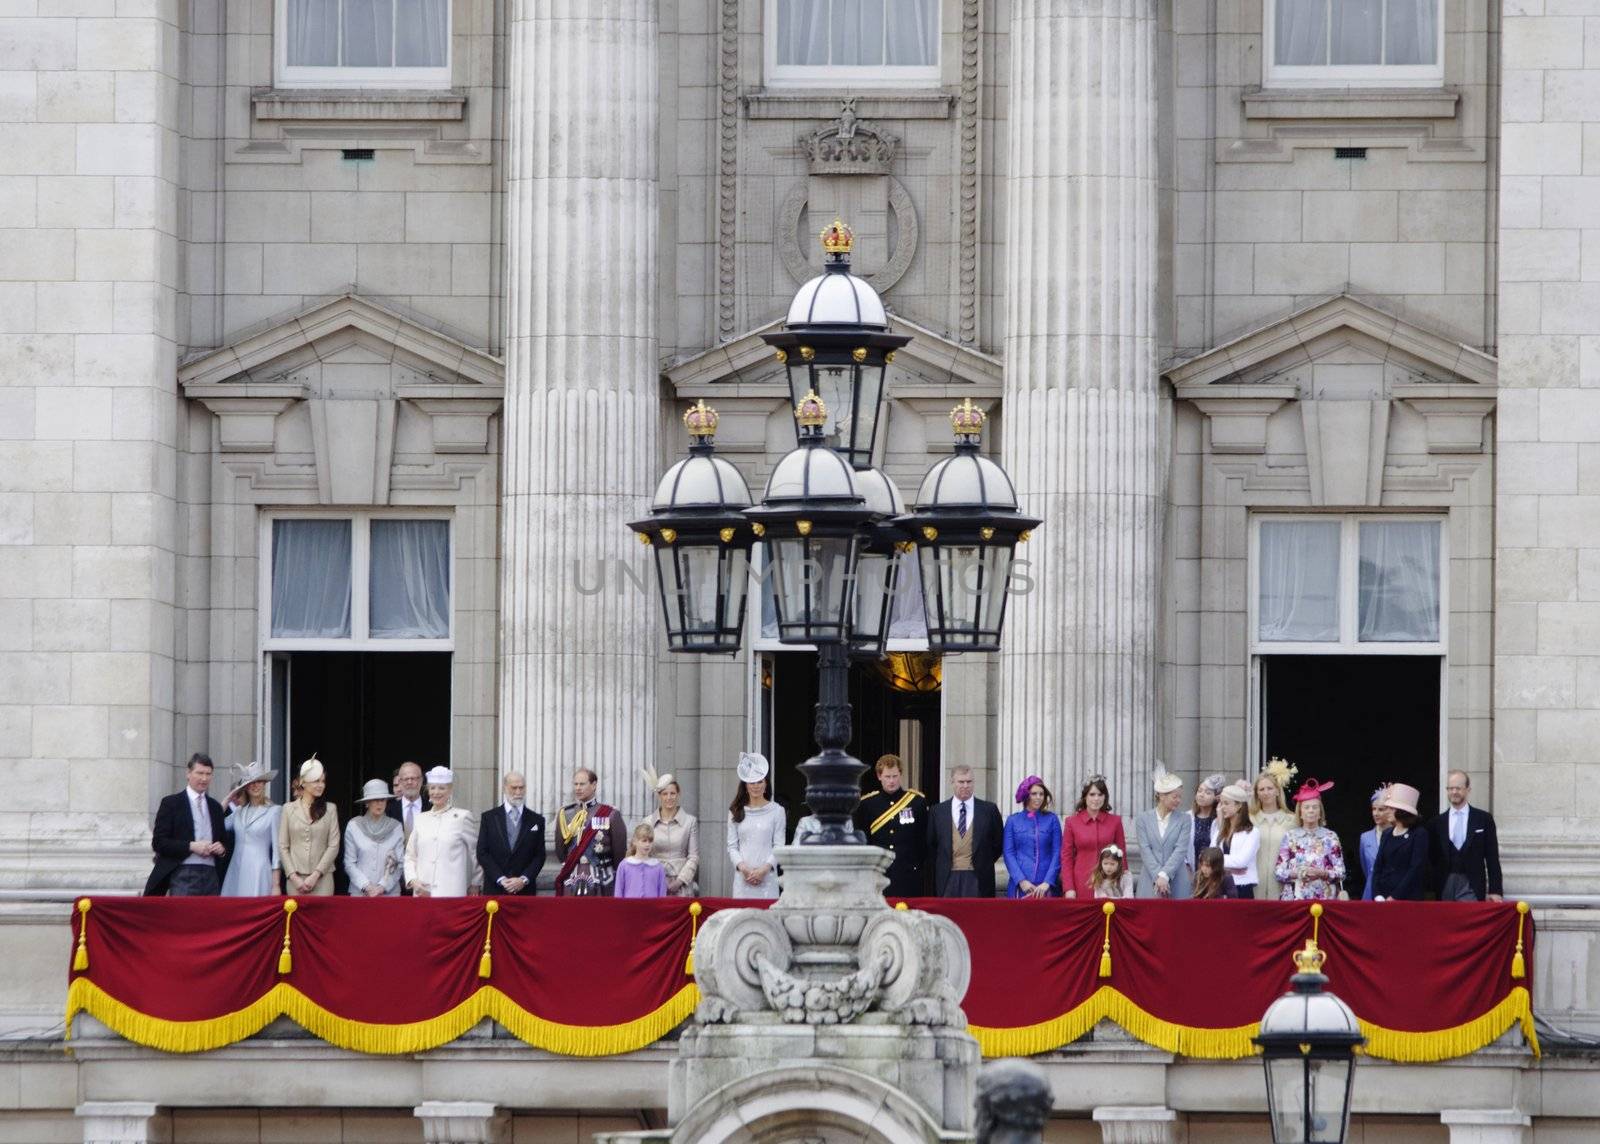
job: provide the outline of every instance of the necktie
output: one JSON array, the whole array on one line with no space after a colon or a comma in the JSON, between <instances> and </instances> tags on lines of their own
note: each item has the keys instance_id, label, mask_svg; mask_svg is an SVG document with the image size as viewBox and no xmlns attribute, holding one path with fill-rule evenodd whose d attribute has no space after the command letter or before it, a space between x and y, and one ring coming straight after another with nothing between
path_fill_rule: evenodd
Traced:
<instances>
[{"instance_id":1,"label":"necktie","mask_svg":"<svg viewBox=\"0 0 1600 1144\"><path fill-rule=\"evenodd\" d=\"M1451 834L1452 842L1456 849L1463 849L1465 838L1465 814L1460 812L1453 812L1451 818Z\"/></svg>"},{"instance_id":2,"label":"necktie","mask_svg":"<svg viewBox=\"0 0 1600 1144\"><path fill-rule=\"evenodd\" d=\"M966 837L968 828L968 820L967 805L964 799L960 804L958 819L958 832L961 837Z\"/></svg>"},{"instance_id":3,"label":"necktie","mask_svg":"<svg viewBox=\"0 0 1600 1144\"><path fill-rule=\"evenodd\" d=\"M517 839L520 822L520 810L516 808L512 808L508 813L508 830L509 838L514 846Z\"/></svg>"},{"instance_id":4,"label":"necktie","mask_svg":"<svg viewBox=\"0 0 1600 1144\"><path fill-rule=\"evenodd\" d=\"M196 796L194 800L194 817L196 825L196 840L211 841L211 834L209 813L202 796Z\"/></svg>"},{"instance_id":5,"label":"necktie","mask_svg":"<svg viewBox=\"0 0 1600 1144\"><path fill-rule=\"evenodd\" d=\"M412 832L415 806L415 800L403 800L405 821L404 826L405 832L408 836Z\"/></svg>"}]
</instances>

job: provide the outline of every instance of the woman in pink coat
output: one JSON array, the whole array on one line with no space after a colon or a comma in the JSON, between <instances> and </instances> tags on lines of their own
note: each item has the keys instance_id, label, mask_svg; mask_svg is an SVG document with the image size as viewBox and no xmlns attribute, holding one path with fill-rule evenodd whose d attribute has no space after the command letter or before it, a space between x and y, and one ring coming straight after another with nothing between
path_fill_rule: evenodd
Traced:
<instances>
[{"instance_id":1,"label":"woman in pink coat","mask_svg":"<svg viewBox=\"0 0 1600 1144\"><path fill-rule=\"evenodd\" d=\"M1114 844L1126 854L1124 828L1121 818L1112 812L1105 777L1097 774L1090 777L1082 788L1076 811L1064 818L1061 867L1064 896L1068 898L1087 898L1092 896L1090 883L1101 852L1106 846Z\"/></svg>"}]
</instances>

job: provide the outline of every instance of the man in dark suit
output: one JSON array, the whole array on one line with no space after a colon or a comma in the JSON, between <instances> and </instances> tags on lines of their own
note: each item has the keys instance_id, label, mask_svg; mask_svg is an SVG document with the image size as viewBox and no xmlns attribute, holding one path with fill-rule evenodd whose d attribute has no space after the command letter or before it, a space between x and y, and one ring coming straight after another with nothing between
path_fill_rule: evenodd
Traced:
<instances>
[{"instance_id":1,"label":"man in dark suit","mask_svg":"<svg viewBox=\"0 0 1600 1144\"><path fill-rule=\"evenodd\" d=\"M928 841L928 803L919 791L904 789L902 763L897 755L885 754L876 762L875 769L881 788L864 796L855 813L855 823L872 844L891 851L895 856L888 870L887 895L893 897L917 897L926 893Z\"/></svg>"},{"instance_id":2,"label":"man in dark suit","mask_svg":"<svg viewBox=\"0 0 1600 1144\"><path fill-rule=\"evenodd\" d=\"M995 864L1000 855L1003 841L1003 826L998 808L994 803L974 798L974 777L972 767L962 764L951 769L954 797L937 805L931 814L928 837L934 864L934 893L943 897L993 897L995 893Z\"/></svg>"},{"instance_id":3,"label":"man in dark suit","mask_svg":"<svg viewBox=\"0 0 1600 1144\"><path fill-rule=\"evenodd\" d=\"M423 769L415 761L405 761L397 769L393 778L395 794L389 801L385 811L386 816L402 823L408 841L417 815L428 812L430 802L422 796Z\"/></svg>"},{"instance_id":4,"label":"man in dark suit","mask_svg":"<svg viewBox=\"0 0 1600 1144\"><path fill-rule=\"evenodd\" d=\"M1503 886L1495 822L1489 813L1470 805L1470 778L1463 771L1453 770L1448 773L1446 791L1450 807L1429 823L1435 893L1440 900L1502 900Z\"/></svg>"},{"instance_id":5,"label":"man in dark suit","mask_svg":"<svg viewBox=\"0 0 1600 1144\"><path fill-rule=\"evenodd\" d=\"M545 822L542 816L525 808L526 783L523 775L513 772L506 775L503 784L504 798L502 804L482 813L475 856L484 874L484 892L490 894L498 892L530 896L535 895L537 878L546 858Z\"/></svg>"},{"instance_id":6,"label":"man in dark suit","mask_svg":"<svg viewBox=\"0 0 1600 1144\"><path fill-rule=\"evenodd\" d=\"M161 799L152 830L152 846L155 856L152 872L143 891L146 896L190 896L219 894L230 856L233 836L224 826L224 813L219 803L207 794L213 771L212 759L198 752L188 760L186 789Z\"/></svg>"}]
</instances>

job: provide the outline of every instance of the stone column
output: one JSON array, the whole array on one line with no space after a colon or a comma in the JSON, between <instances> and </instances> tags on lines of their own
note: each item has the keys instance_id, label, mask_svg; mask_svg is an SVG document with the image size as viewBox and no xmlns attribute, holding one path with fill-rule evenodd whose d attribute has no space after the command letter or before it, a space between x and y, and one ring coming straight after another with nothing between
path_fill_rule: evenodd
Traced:
<instances>
[{"instance_id":1,"label":"stone column","mask_svg":"<svg viewBox=\"0 0 1600 1144\"><path fill-rule=\"evenodd\" d=\"M512 1135L509 1115L499 1112L493 1103L473 1101L425 1101L414 1109L414 1116L421 1121L426 1144L509 1144Z\"/></svg>"},{"instance_id":2,"label":"stone column","mask_svg":"<svg viewBox=\"0 0 1600 1144\"><path fill-rule=\"evenodd\" d=\"M1126 1106L1122 1107L1098 1107L1093 1110L1092 1117L1100 1126L1104 1144L1172 1144L1175 1138L1176 1112L1163 1106Z\"/></svg>"},{"instance_id":3,"label":"stone column","mask_svg":"<svg viewBox=\"0 0 1600 1144\"><path fill-rule=\"evenodd\" d=\"M1493 810L1500 830L1507 892L1582 893L1592 890L1600 861L1575 833L1564 793L1592 790L1600 775L1594 746L1600 729L1600 493L1586 464L1600 439L1600 357L1594 352L1600 328L1600 284L1581 260L1582 250L1600 250L1600 179L1585 162L1584 141L1600 129L1600 41L1591 34L1597 21L1576 15L1510 14L1503 21L1498 272L1498 405L1495 418ZM1487 803L1492 793L1474 782L1474 803ZM1519 5L1518 12L1542 13L1555 5Z\"/></svg>"},{"instance_id":4,"label":"stone column","mask_svg":"<svg viewBox=\"0 0 1600 1144\"><path fill-rule=\"evenodd\" d=\"M1068 810L1089 773L1104 773L1119 811L1143 809L1157 746L1157 652L1161 511L1166 464L1156 357L1157 213L1157 0L1013 0L1010 33L1005 378L1001 431L1004 461L1027 511L1045 520L1037 535L1020 550L1035 584L1031 593L1013 597L999 663L998 792L1004 794L1031 768L1038 767Z\"/></svg>"},{"instance_id":5,"label":"stone column","mask_svg":"<svg viewBox=\"0 0 1600 1144\"><path fill-rule=\"evenodd\" d=\"M546 812L569 796L571 769L582 764L600 773L602 795L632 816L642 809L644 790L634 771L654 754L657 602L636 585L653 574L625 522L643 514L659 474L656 281L658 228L657 133L657 4L649 0L514 0L510 18L506 244L508 255L499 754L502 769L527 773L530 805ZM642 580L623 580L624 566Z\"/></svg>"},{"instance_id":6,"label":"stone column","mask_svg":"<svg viewBox=\"0 0 1600 1144\"><path fill-rule=\"evenodd\" d=\"M178 4L47 5L0 5L8 19L0 43L0 360L0 736L0 772L11 778L10 827L0 845L0 889L134 888L148 876L151 797L182 785L181 758L204 741L177 735L175 711L191 709L205 677L177 673L174 655L193 645L178 574L193 536L178 504L177 360L180 77Z\"/></svg>"},{"instance_id":7,"label":"stone column","mask_svg":"<svg viewBox=\"0 0 1600 1144\"><path fill-rule=\"evenodd\" d=\"M1528 1130L1531 1125L1531 1116L1516 1110L1447 1110L1440 1112L1440 1120L1449 1130L1451 1144L1522 1144L1528 1137Z\"/></svg>"},{"instance_id":8,"label":"stone column","mask_svg":"<svg viewBox=\"0 0 1600 1144\"><path fill-rule=\"evenodd\" d=\"M158 1105L146 1102L112 1102L90 1101L77 1106L75 1113L81 1124L84 1144L151 1144L153 1137L151 1122L157 1111Z\"/></svg>"}]
</instances>

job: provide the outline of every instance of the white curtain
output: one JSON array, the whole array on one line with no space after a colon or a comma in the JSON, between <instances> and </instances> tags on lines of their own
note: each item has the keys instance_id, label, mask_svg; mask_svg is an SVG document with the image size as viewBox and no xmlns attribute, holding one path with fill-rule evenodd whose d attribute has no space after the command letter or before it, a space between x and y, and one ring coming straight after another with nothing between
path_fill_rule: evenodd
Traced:
<instances>
[{"instance_id":1,"label":"white curtain","mask_svg":"<svg viewBox=\"0 0 1600 1144\"><path fill-rule=\"evenodd\" d=\"M1258 572L1258 636L1261 641L1337 642L1340 636L1338 592L1341 524L1337 521L1265 521L1260 525Z\"/></svg>"},{"instance_id":2,"label":"white curtain","mask_svg":"<svg viewBox=\"0 0 1600 1144\"><path fill-rule=\"evenodd\" d=\"M1382 62L1383 0L1331 0L1330 27L1330 63L1334 65L1376 65Z\"/></svg>"},{"instance_id":3,"label":"white curtain","mask_svg":"<svg viewBox=\"0 0 1600 1144\"><path fill-rule=\"evenodd\" d=\"M371 525L370 610L370 631L373 638L449 638L449 555L448 522L441 520L374 520Z\"/></svg>"},{"instance_id":4,"label":"white curtain","mask_svg":"<svg viewBox=\"0 0 1600 1144\"><path fill-rule=\"evenodd\" d=\"M273 638L348 638L351 633L351 521L306 519L273 521L271 626Z\"/></svg>"},{"instance_id":5,"label":"white curtain","mask_svg":"<svg viewBox=\"0 0 1600 1144\"><path fill-rule=\"evenodd\" d=\"M343 67L391 67L393 62L393 32L394 0L342 0Z\"/></svg>"},{"instance_id":6,"label":"white curtain","mask_svg":"<svg viewBox=\"0 0 1600 1144\"><path fill-rule=\"evenodd\" d=\"M338 32L339 0L289 0L287 15L286 60L290 66L336 66L338 62Z\"/></svg>"},{"instance_id":7,"label":"white curtain","mask_svg":"<svg viewBox=\"0 0 1600 1144\"><path fill-rule=\"evenodd\" d=\"M1364 642L1437 642L1440 634L1440 525L1435 522L1362 522L1359 527L1360 560L1358 590L1359 639Z\"/></svg>"},{"instance_id":8,"label":"white curtain","mask_svg":"<svg viewBox=\"0 0 1600 1144\"><path fill-rule=\"evenodd\" d=\"M852 66L874 66L883 64L884 32L884 0L833 0L830 24L830 62L835 65Z\"/></svg>"},{"instance_id":9,"label":"white curtain","mask_svg":"<svg viewBox=\"0 0 1600 1144\"><path fill-rule=\"evenodd\" d=\"M1276 0L1275 25L1275 63L1284 66L1321 66L1327 63L1327 0Z\"/></svg>"},{"instance_id":10,"label":"white curtain","mask_svg":"<svg viewBox=\"0 0 1600 1144\"><path fill-rule=\"evenodd\" d=\"M1430 65L1436 63L1437 39L1438 0L1388 0L1386 19L1386 36L1385 63L1392 65Z\"/></svg>"},{"instance_id":11,"label":"white curtain","mask_svg":"<svg viewBox=\"0 0 1600 1144\"><path fill-rule=\"evenodd\" d=\"M825 66L828 62L828 12L830 0L777 0L777 63L784 65L809 66Z\"/></svg>"},{"instance_id":12,"label":"white curtain","mask_svg":"<svg viewBox=\"0 0 1600 1144\"><path fill-rule=\"evenodd\" d=\"M893 601L891 605L889 639L925 639L928 634L919 566L916 556L903 554L896 557L898 564Z\"/></svg>"},{"instance_id":13,"label":"white curtain","mask_svg":"<svg viewBox=\"0 0 1600 1144\"><path fill-rule=\"evenodd\" d=\"M888 0L886 27L886 62L893 66L930 66L938 63L938 0Z\"/></svg>"},{"instance_id":14,"label":"white curtain","mask_svg":"<svg viewBox=\"0 0 1600 1144\"><path fill-rule=\"evenodd\" d=\"M448 59L448 0L395 0L395 33L394 62L396 67L443 67Z\"/></svg>"}]
</instances>

